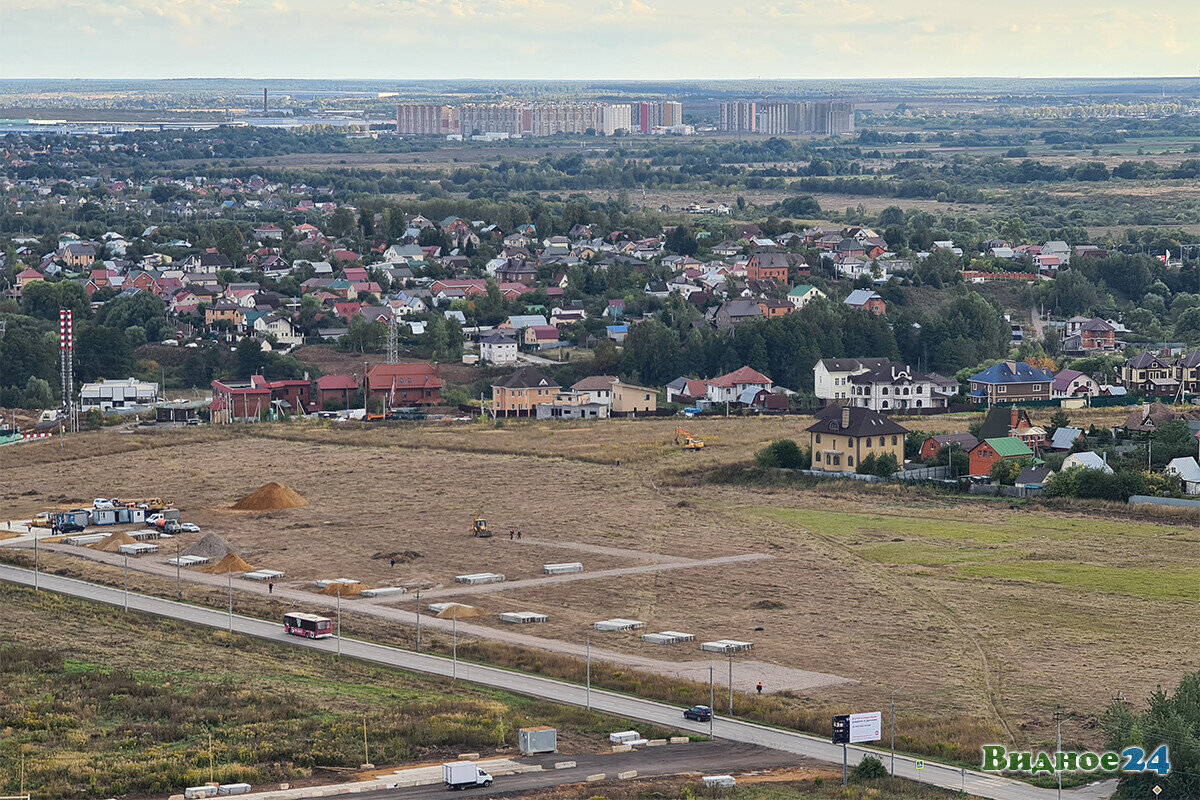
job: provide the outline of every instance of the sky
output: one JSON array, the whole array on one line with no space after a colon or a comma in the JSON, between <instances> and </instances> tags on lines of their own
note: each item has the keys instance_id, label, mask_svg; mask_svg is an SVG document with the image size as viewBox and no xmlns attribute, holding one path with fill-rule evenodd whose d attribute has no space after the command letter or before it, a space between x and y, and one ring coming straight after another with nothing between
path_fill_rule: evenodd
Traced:
<instances>
[{"instance_id":1,"label":"sky","mask_svg":"<svg viewBox=\"0 0 1200 800\"><path fill-rule=\"evenodd\" d=\"M449 78L518 79L700 79L1017 76L1022 77L1197 76L1200 72L1200 0L704 0L0 0L0 76L11 78L157 78L186 77L424 79Z\"/></svg>"}]
</instances>

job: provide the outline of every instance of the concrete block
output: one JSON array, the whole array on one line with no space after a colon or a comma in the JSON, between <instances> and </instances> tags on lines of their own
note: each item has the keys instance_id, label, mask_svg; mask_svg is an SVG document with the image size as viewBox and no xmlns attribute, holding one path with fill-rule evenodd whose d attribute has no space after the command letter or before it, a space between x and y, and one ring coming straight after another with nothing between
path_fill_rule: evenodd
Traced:
<instances>
[{"instance_id":1,"label":"concrete block","mask_svg":"<svg viewBox=\"0 0 1200 800\"><path fill-rule=\"evenodd\" d=\"M564 769L576 768L576 761L565 761L563 762L556 762L553 768L557 770Z\"/></svg>"},{"instance_id":2,"label":"concrete block","mask_svg":"<svg viewBox=\"0 0 1200 800\"><path fill-rule=\"evenodd\" d=\"M631 770L617 773L617 780L626 780L636 778L638 774L636 770Z\"/></svg>"},{"instance_id":3,"label":"concrete block","mask_svg":"<svg viewBox=\"0 0 1200 800\"><path fill-rule=\"evenodd\" d=\"M685 744L690 741L688 737L670 737L669 742L671 744Z\"/></svg>"},{"instance_id":4,"label":"concrete block","mask_svg":"<svg viewBox=\"0 0 1200 800\"><path fill-rule=\"evenodd\" d=\"M587 776L585 780L587 782L595 782L604 780L606 777L606 773L600 773Z\"/></svg>"},{"instance_id":5,"label":"concrete block","mask_svg":"<svg viewBox=\"0 0 1200 800\"><path fill-rule=\"evenodd\" d=\"M480 758L480 753L463 753L458 756L458 760L474 761Z\"/></svg>"},{"instance_id":6,"label":"concrete block","mask_svg":"<svg viewBox=\"0 0 1200 800\"><path fill-rule=\"evenodd\" d=\"M279 784L279 790L285 791L290 789L290 783L284 782Z\"/></svg>"},{"instance_id":7,"label":"concrete block","mask_svg":"<svg viewBox=\"0 0 1200 800\"><path fill-rule=\"evenodd\" d=\"M652 740L648 740L646 744L647 747L665 746L667 743L667 739L654 739Z\"/></svg>"},{"instance_id":8,"label":"concrete block","mask_svg":"<svg viewBox=\"0 0 1200 800\"><path fill-rule=\"evenodd\" d=\"M616 753L627 752L631 751L633 749L630 745L626 744L622 744L618 745L612 745L612 752Z\"/></svg>"}]
</instances>

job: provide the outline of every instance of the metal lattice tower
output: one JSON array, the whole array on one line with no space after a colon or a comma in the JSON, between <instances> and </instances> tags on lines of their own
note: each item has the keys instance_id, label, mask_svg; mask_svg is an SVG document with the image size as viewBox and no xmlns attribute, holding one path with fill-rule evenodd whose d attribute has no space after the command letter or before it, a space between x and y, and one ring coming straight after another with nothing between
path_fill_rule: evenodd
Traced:
<instances>
[{"instance_id":1,"label":"metal lattice tower","mask_svg":"<svg viewBox=\"0 0 1200 800\"><path fill-rule=\"evenodd\" d=\"M398 336L398 325L394 317L388 322L387 329L387 350L386 363L390 365L398 364L398 351L399 347Z\"/></svg>"},{"instance_id":2,"label":"metal lattice tower","mask_svg":"<svg viewBox=\"0 0 1200 800\"><path fill-rule=\"evenodd\" d=\"M60 310L60 350L63 410L67 420L67 431L76 432L78 428L78 423L75 412L73 385L73 322L71 310Z\"/></svg>"}]
</instances>

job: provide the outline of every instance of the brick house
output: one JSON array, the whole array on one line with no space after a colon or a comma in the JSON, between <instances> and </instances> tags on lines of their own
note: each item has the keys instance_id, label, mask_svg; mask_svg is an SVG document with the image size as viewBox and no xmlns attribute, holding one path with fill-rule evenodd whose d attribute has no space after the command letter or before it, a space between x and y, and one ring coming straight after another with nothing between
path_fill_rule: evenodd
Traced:
<instances>
[{"instance_id":1,"label":"brick house","mask_svg":"<svg viewBox=\"0 0 1200 800\"><path fill-rule=\"evenodd\" d=\"M817 421L806 429L809 434L813 468L826 471L854 473L865 458L871 455L878 457L891 454L899 465L903 465L905 437L908 430L885 416L866 408L829 406L817 413Z\"/></svg>"},{"instance_id":2,"label":"brick house","mask_svg":"<svg viewBox=\"0 0 1200 800\"><path fill-rule=\"evenodd\" d=\"M1023 362L1006 361L995 365L969 378L969 398L978 403L983 402L988 404L1036 401L1052 399L1053 376L1050 372L1033 367Z\"/></svg>"},{"instance_id":3,"label":"brick house","mask_svg":"<svg viewBox=\"0 0 1200 800\"><path fill-rule=\"evenodd\" d=\"M343 408L348 408L350 404L350 398L359 392L359 387L357 381L349 375L340 374L322 376L316 380L316 406L323 410L328 402L336 402Z\"/></svg>"},{"instance_id":4,"label":"brick house","mask_svg":"<svg viewBox=\"0 0 1200 800\"><path fill-rule=\"evenodd\" d=\"M1139 394L1148 397L1172 397L1176 395L1179 387L1179 382L1175 375L1175 366L1164 359L1147 352L1143 352L1125 362L1121 369L1121 383L1130 393Z\"/></svg>"},{"instance_id":5,"label":"brick house","mask_svg":"<svg viewBox=\"0 0 1200 800\"><path fill-rule=\"evenodd\" d=\"M375 365L367 373L367 390L369 397L382 399L386 408L391 408L422 405L427 406L439 405L441 401L440 394L443 384L435 366L425 363L409 363L411 364Z\"/></svg>"},{"instance_id":6,"label":"brick house","mask_svg":"<svg viewBox=\"0 0 1200 800\"><path fill-rule=\"evenodd\" d=\"M973 476L990 476L993 465L999 460L1016 460L1033 457L1033 451L1023 442L1019 439L1014 437L984 439L969 451L969 474Z\"/></svg>"},{"instance_id":7,"label":"brick house","mask_svg":"<svg viewBox=\"0 0 1200 800\"><path fill-rule=\"evenodd\" d=\"M506 416L536 416L538 405L553 402L561 386L533 367L521 367L492 385L494 414Z\"/></svg>"},{"instance_id":8,"label":"brick house","mask_svg":"<svg viewBox=\"0 0 1200 800\"><path fill-rule=\"evenodd\" d=\"M747 264L746 271L748 280L773 280L781 286L786 286L788 282L788 272L790 264L786 254L778 253L760 252L751 256Z\"/></svg>"},{"instance_id":9,"label":"brick house","mask_svg":"<svg viewBox=\"0 0 1200 800\"><path fill-rule=\"evenodd\" d=\"M957 445L961 447L964 452L969 452L979 443L979 439L969 433L954 433L928 437L922 444L919 456L920 460L927 463L936 457L943 447Z\"/></svg>"}]
</instances>

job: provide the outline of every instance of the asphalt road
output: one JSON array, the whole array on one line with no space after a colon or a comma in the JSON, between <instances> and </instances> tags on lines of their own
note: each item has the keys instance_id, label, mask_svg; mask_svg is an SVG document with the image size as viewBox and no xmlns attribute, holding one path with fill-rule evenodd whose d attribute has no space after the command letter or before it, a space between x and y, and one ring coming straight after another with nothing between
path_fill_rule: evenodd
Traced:
<instances>
[{"instance_id":1,"label":"asphalt road","mask_svg":"<svg viewBox=\"0 0 1200 800\"><path fill-rule=\"evenodd\" d=\"M441 784L371 792L370 800L424 800L434 798L486 796L495 797L512 795L569 784L583 782L588 775L604 773L607 779L615 779L618 772L636 770L639 778L695 773L708 775L734 773L783 767L817 766L817 762L796 757L787 753L739 743L716 741L638 750L626 753L576 755L557 754L521 759L525 763L542 764L543 771L497 777L492 787L467 789L448 796L448 790ZM575 761L577 767L555 771L554 762Z\"/></svg>"},{"instance_id":2,"label":"asphalt road","mask_svg":"<svg viewBox=\"0 0 1200 800\"><path fill-rule=\"evenodd\" d=\"M584 706L630 719L666 726L696 734L708 734L709 725L683 720L681 708L602 690L587 691L583 686L489 666L468 663L352 639L308 640L284 634L280 624L135 593L128 593L129 609L300 647L331 652L399 668L460 679L570 705ZM1055 791L1033 787L1022 782L980 772L925 762L919 771L915 758L897 755L894 768L897 776L996 800L1055 800ZM718 716L711 725L717 739L761 746L834 764L842 763L843 750L826 739ZM120 607L126 602L123 590L42 573L38 578L41 589ZM1063 791L1063 796L1076 800L1099 800L1110 797L1115 789L1115 780ZM33 571L0 564L0 580L24 586L34 585ZM886 751L852 745L845 750L851 767L869 753L889 761Z\"/></svg>"}]
</instances>

